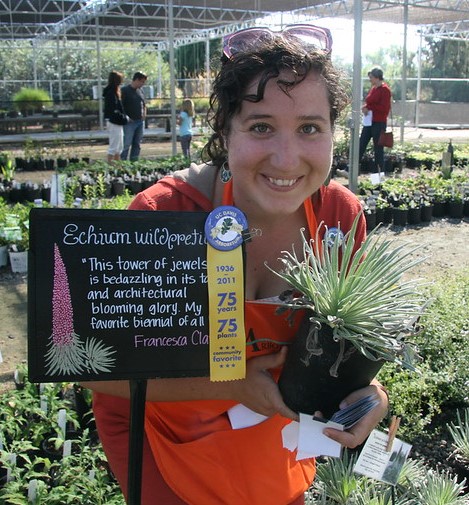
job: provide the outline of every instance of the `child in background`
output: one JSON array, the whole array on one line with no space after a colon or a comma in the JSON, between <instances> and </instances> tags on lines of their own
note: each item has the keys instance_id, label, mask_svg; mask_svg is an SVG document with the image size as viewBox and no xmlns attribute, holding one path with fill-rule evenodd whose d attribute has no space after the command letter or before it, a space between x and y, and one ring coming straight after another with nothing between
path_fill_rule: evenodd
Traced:
<instances>
[{"instance_id":1,"label":"child in background","mask_svg":"<svg viewBox=\"0 0 469 505\"><path fill-rule=\"evenodd\" d=\"M179 131L181 147L183 155L190 161L190 146L192 138L192 126L194 114L194 106L193 101L189 99L185 99L182 104L181 112L180 112L177 123L179 126Z\"/></svg>"}]
</instances>

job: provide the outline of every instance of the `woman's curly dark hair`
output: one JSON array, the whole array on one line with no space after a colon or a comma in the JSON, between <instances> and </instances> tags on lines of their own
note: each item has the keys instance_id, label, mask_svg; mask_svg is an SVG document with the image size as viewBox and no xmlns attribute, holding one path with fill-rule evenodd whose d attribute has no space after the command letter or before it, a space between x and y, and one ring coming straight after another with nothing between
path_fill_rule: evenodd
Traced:
<instances>
[{"instance_id":1,"label":"woman's curly dark hair","mask_svg":"<svg viewBox=\"0 0 469 505\"><path fill-rule=\"evenodd\" d=\"M289 90L304 79L311 72L315 73L323 78L328 94L330 106L330 118L332 127L350 100L346 89L346 82L341 73L333 66L329 55L323 51L312 51L306 52L304 46L299 43L285 37L279 36L257 47L251 52L244 52L236 54L230 59L222 56L222 66L214 82L213 89L210 99L210 106L207 117L213 132L202 153L202 160L220 167L227 157L225 139L229 132L232 117L240 111L243 101L258 102L262 100L267 82L271 79L278 78L281 72L286 70L291 72L294 77L293 81L287 82L281 79L277 79L277 84L288 94ZM260 79L256 94L246 95L246 88L256 79Z\"/></svg>"}]
</instances>

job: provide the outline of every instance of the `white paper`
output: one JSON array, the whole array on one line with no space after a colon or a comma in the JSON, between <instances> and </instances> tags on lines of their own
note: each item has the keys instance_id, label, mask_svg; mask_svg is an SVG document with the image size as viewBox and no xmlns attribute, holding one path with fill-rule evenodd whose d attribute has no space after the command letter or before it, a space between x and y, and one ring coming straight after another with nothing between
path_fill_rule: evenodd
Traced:
<instances>
[{"instance_id":1,"label":"white paper","mask_svg":"<svg viewBox=\"0 0 469 505\"><path fill-rule=\"evenodd\" d=\"M411 446L395 437L391 450L386 451L386 447L388 442L388 434L377 430L373 430L361 452L354 468L355 472L380 481L394 485L397 483L400 472L410 452Z\"/></svg>"},{"instance_id":2,"label":"white paper","mask_svg":"<svg viewBox=\"0 0 469 505\"><path fill-rule=\"evenodd\" d=\"M328 427L343 431L343 426L329 421L320 421L309 415L300 413L300 419L299 423L293 422L284 427L282 431L283 446L291 451L297 450L296 460L322 456L340 457L341 451L341 445L337 442L327 437L323 434L323 430Z\"/></svg>"},{"instance_id":3,"label":"white paper","mask_svg":"<svg viewBox=\"0 0 469 505\"><path fill-rule=\"evenodd\" d=\"M310 415L300 413L300 424L298 442L298 452L297 459L303 459L303 457L310 457L325 456L340 457L341 451L341 445L323 434L325 428L332 428L343 431L343 426L331 421L324 422L319 420Z\"/></svg>"},{"instance_id":4,"label":"white paper","mask_svg":"<svg viewBox=\"0 0 469 505\"><path fill-rule=\"evenodd\" d=\"M228 415L232 428L233 429L240 429L250 427L265 421L268 417L257 413L248 408L241 404L236 405L227 411Z\"/></svg>"},{"instance_id":5,"label":"white paper","mask_svg":"<svg viewBox=\"0 0 469 505\"><path fill-rule=\"evenodd\" d=\"M385 172L380 172L378 173L374 173L370 174L370 179L372 183L372 184L376 185L381 183L384 180L385 176Z\"/></svg>"},{"instance_id":6,"label":"white paper","mask_svg":"<svg viewBox=\"0 0 469 505\"><path fill-rule=\"evenodd\" d=\"M287 425L282 429L282 433L283 447L286 448L292 452L298 447L299 427L299 422L293 421Z\"/></svg>"},{"instance_id":7,"label":"white paper","mask_svg":"<svg viewBox=\"0 0 469 505\"><path fill-rule=\"evenodd\" d=\"M362 122L363 126L371 126L372 124L372 116L373 114L371 110L369 110L367 114L363 116Z\"/></svg>"}]
</instances>

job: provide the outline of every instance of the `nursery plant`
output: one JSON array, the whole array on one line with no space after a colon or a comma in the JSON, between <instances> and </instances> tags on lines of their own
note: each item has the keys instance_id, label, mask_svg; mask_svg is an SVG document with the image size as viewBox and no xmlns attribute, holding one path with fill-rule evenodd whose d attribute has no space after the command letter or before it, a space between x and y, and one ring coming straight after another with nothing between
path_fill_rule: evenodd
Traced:
<instances>
[{"instance_id":1,"label":"nursery plant","mask_svg":"<svg viewBox=\"0 0 469 505\"><path fill-rule=\"evenodd\" d=\"M466 408L462 414L460 410L457 411L457 422L451 422L448 428L453 440L453 444L456 448L456 452L459 454L469 463L469 408Z\"/></svg>"},{"instance_id":2,"label":"nursery plant","mask_svg":"<svg viewBox=\"0 0 469 505\"><path fill-rule=\"evenodd\" d=\"M20 111L24 114L35 112L40 112L45 104L49 104L51 101L49 94L45 91L40 89L28 88L21 88L13 97L13 102L16 109Z\"/></svg>"},{"instance_id":3,"label":"nursery plant","mask_svg":"<svg viewBox=\"0 0 469 505\"><path fill-rule=\"evenodd\" d=\"M319 229L314 240L309 240L302 234L303 250L301 255L285 251L280 259L284 269L275 273L293 288L292 294L284 302L285 307L291 309L307 309L301 327L290 347L286 362L279 381L279 386L286 402L293 410L312 414L319 409L328 417L338 408L340 401L352 391L368 384L385 362L391 362L413 371L419 356L411 338L420 331L417 321L424 311L427 302L419 289L423 284L418 280L402 280L403 274L423 260L410 258L418 246L404 245L393 247L393 243L372 231L355 251L355 237L358 224L363 215L358 214L349 232L344 237L340 232L333 234L325 233L324 239L319 240Z\"/></svg>"}]
</instances>

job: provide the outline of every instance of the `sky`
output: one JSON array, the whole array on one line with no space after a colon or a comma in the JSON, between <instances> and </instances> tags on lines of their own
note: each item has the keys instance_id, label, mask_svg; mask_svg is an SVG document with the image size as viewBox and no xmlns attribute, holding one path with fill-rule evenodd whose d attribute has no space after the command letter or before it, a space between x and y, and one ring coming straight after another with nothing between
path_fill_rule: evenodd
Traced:
<instances>
[{"instance_id":1,"label":"sky","mask_svg":"<svg viewBox=\"0 0 469 505\"><path fill-rule=\"evenodd\" d=\"M370 52L374 52L380 48L388 48L394 45L403 46L404 40L404 27L397 23L388 23L364 21L362 28L362 56ZM352 20L324 18L317 21L317 25L326 27L330 29L333 37L333 54L341 57L345 62L353 63L354 29L354 24ZM416 28L408 27L407 51L417 51L419 43L419 36L414 29Z\"/></svg>"},{"instance_id":2,"label":"sky","mask_svg":"<svg viewBox=\"0 0 469 505\"><path fill-rule=\"evenodd\" d=\"M395 45L403 47L404 43L404 26L397 23L381 23L369 21L364 21L362 28L362 56L368 53L374 53L380 48L388 48ZM342 19L322 18L313 23L331 30L333 42L332 47L332 53L340 57L347 63L353 63L354 25L353 20ZM417 51L419 44L419 36L416 32L416 28L409 26L407 36L407 51Z\"/></svg>"},{"instance_id":3,"label":"sky","mask_svg":"<svg viewBox=\"0 0 469 505\"><path fill-rule=\"evenodd\" d=\"M380 48L388 48L394 45L402 47L404 42L404 26L399 23L388 23L368 21L363 21L362 26L362 57L368 53L373 53ZM329 28L331 31L333 39L333 45L332 54L338 56L343 59L345 63L353 63L354 37L354 21L342 18L322 18L314 20L307 20L305 22ZM408 26L407 43L407 50L416 52L418 49L420 38L416 31L417 27ZM285 24L302 22L294 19L290 21L287 14L283 13L278 19L275 15L268 19L274 24L283 22Z\"/></svg>"}]
</instances>

